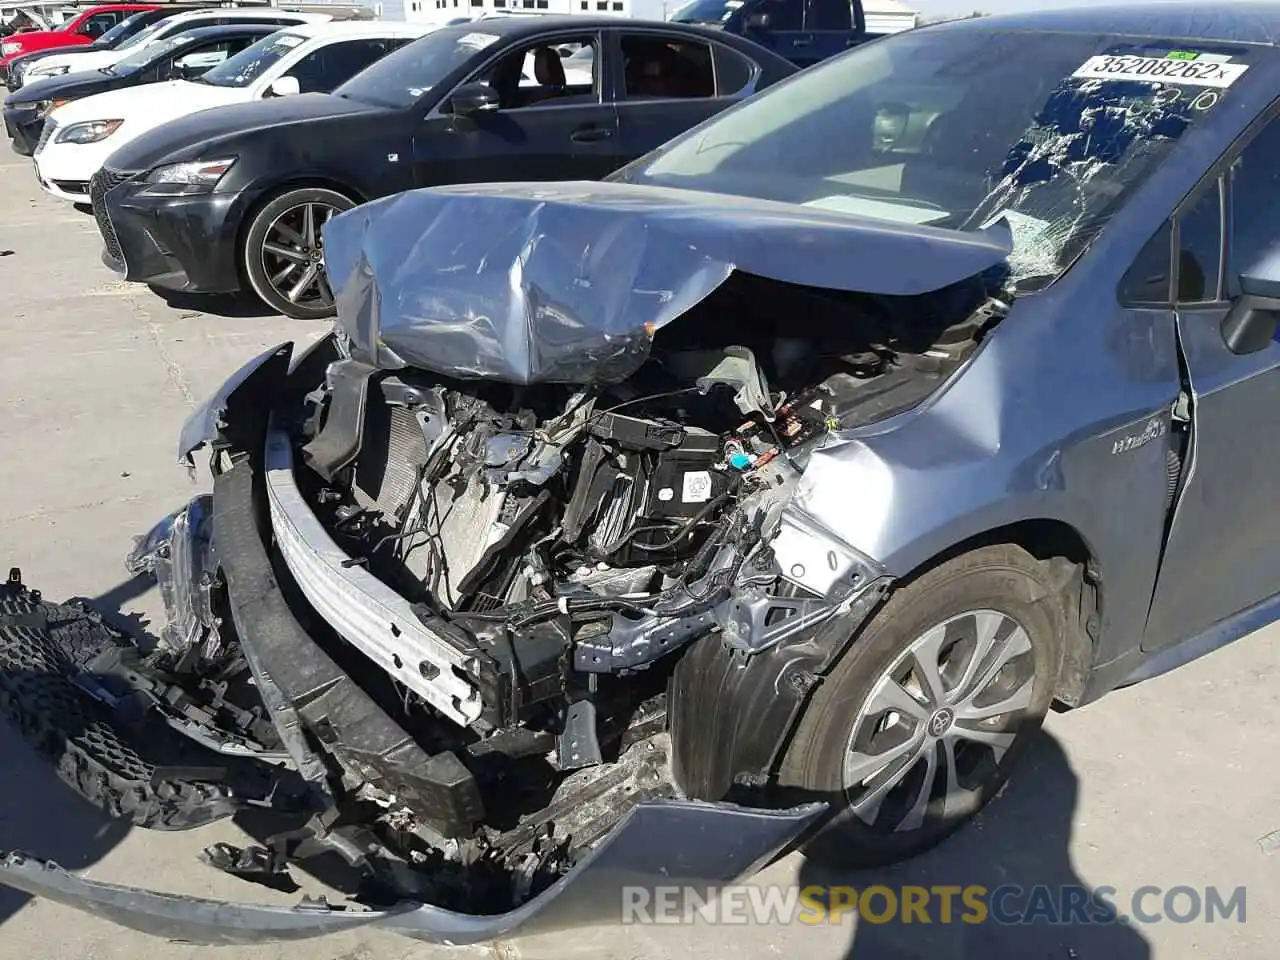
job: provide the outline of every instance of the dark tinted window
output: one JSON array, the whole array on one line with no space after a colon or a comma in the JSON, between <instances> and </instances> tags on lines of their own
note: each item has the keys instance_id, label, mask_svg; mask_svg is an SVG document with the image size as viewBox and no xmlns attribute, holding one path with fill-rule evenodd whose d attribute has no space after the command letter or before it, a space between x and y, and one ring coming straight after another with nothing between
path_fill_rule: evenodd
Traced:
<instances>
[{"instance_id":1,"label":"dark tinted window","mask_svg":"<svg viewBox=\"0 0 1280 960\"><path fill-rule=\"evenodd\" d=\"M852 12L849 0L808 0L807 5L805 30L833 30L846 31L852 29Z\"/></svg>"},{"instance_id":2,"label":"dark tinted window","mask_svg":"<svg viewBox=\"0 0 1280 960\"><path fill-rule=\"evenodd\" d=\"M286 75L294 77L298 80L301 92L329 92L395 48L389 40L380 38L369 38L344 41L327 45L304 57L290 68Z\"/></svg>"},{"instance_id":3,"label":"dark tinted window","mask_svg":"<svg viewBox=\"0 0 1280 960\"><path fill-rule=\"evenodd\" d=\"M1120 297L1123 303L1132 305L1143 304L1164 304L1170 302L1172 225L1167 220L1144 247L1127 272L1121 284Z\"/></svg>"},{"instance_id":4,"label":"dark tinted window","mask_svg":"<svg viewBox=\"0 0 1280 960\"><path fill-rule=\"evenodd\" d=\"M767 0L755 12L767 15L769 19L766 29L770 31L798 31L803 29L804 0Z\"/></svg>"},{"instance_id":5,"label":"dark tinted window","mask_svg":"<svg viewBox=\"0 0 1280 960\"><path fill-rule=\"evenodd\" d=\"M716 90L717 96L731 96L743 91L755 76L756 64L748 58L734 50L717 44L714 48Z\"/></svg>"},{"instance_id":6,"label":"dark tinted window","mask_svg":"<svg viewBox=\"0 0 1280 960\"><path fill-rule=\"evenodd\" d=\"M1178 218L1179 233L1178 283L1177 298L1180 303L1191 303L1218 300L1218 284L1221 247L1221 210L1219 189L1216 182L1205 190L1193 206Z\"/></svg>"},{"instance_id":7,"label":"dark tinted window","mask_svg":"<svg viewBox=\"0 0 1280 960\"><path fill-rule=\"evenodd\" d=\"M1246 147L1232 168L1232 214L1228 291L1231 296L1239 294L1238 277L1241 272L1257 264L1280 240L1280 224L1275 211L1280 209L1280 122L1272 122Z\"/></svg>"},{"instance_id":8,"label":"dark tinted window","mask_svg":"<svg viewBox=\"0 0 1280 960\"><path fill-rule=\"evenodd\" d=\"M650 34L625 34L620 38L624 67L626 99L710 98L716 91L710 46L706 43L674 40Z\"/></svg>"},{"instance_id":9,"label":"dark tinted window","mask_svg":"<svg viewBox=\"0 0 1280 960\"><path fill-rule=\"evenodd\" d=\"M102 36L114 27L121 20L122 13L111 12L95 14L82 24L80 32L88 36L96 38Z\"/></svg>"}]
</instances>

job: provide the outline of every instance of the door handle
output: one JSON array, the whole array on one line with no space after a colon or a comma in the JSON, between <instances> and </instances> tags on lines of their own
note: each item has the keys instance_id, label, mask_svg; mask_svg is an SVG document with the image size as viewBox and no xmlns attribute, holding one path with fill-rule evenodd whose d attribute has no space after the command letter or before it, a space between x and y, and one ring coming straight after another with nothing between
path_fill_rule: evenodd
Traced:
<instances>
[{"instance_id":1,"label":"door handle","mask_svg":"<svg viewBox=\"0 0 1280 960\"><path fill-rule=\"evenodd\" d=\"M571 141L578 143L590 143L602 141L611 137L613 133L611 129L604 127L590 127L580 129L573 132L570 136Z\"/></svg>"},{"instance_id":2,"label":"door handle","mask_svg":"<svg viewBox=\"0 0 1280 960\"><path fill-rule=\"evenodd\" d=\"M797 47L809 46L814 38L811 36L802 36L794 38L793 45Z\"/></svg>"}]
</instances>

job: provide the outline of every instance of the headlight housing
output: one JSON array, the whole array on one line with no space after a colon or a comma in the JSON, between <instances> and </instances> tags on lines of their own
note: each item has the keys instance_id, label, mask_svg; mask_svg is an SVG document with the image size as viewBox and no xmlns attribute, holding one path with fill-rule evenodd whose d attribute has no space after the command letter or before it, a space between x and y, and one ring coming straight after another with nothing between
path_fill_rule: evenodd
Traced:
<instances>
[{"instance_id":1,"label":"headlight housing","mask_svg":"<svg viewBox=\"0 0 1280 960\"><path fill-rule=\"evenodd\" d=\"M71 101L64 99L60 100L44 100L36 102L35 107L35 119L41 119L47 116L59 107Z\"/></svg>"},{"instance_id":2,"label":"headlight housing","mask_svg":"<svg viewBox=\"0 0 1280 960\"><path fill-rule=\"evenodd\" d=\"M20 42L2 42L0 45L0 55L8 56L21 52L24 45Z\"/></svg>"},{"instance_id":3,"label":"headlight housing","mask_svg":"<svg viewBox=\"0 0 1280 960\"><path fill-rule=\"evenodd\" d=\"M234 164L236 157L223 159L192 161L162 165L152 169L143 179L148 186L142 192L153 195L193 195L213 192L217 185Z\"/></svg>"},{"instance_id":4,"label":"headlight housing","mask_svg":"<svg viewBox=\"0 0 1280 960\"><path fill-rule=\"evenodd\" d=\"M37 66L23 68L19 68L19 76L31 79L54 77L66 74L70 71L69 65Z\"/></svg>"},{"instance_id":5,"label":"headlight housing","mask_svg":"<svg viewBox=\"0 0 1280 960\"><path fill-rule=\"evenodd\" d=\"M56 143L90 144L99 142L111 136L124 122L120 119L108 119L74 123L60 129L54 138Z\"/></svg>"}]
</instances>

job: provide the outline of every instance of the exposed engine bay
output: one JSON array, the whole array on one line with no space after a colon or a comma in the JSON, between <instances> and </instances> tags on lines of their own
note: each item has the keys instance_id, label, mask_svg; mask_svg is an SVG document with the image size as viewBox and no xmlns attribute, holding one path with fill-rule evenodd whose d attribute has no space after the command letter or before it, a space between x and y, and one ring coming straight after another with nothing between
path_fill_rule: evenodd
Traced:
<instances>
[{"instance_id":1,"label":"exposed engine bay","mask_svg":"<svg viewBox=\"0 0 1280 960\"><path fill-rule=\"evenodd\" d=\"M72 685L108 714L137 709L204 760L172 762L157 740L119 738L133 765L110 780L107 801L158 828L185 828L253 805L294 813L300 825L249 847L214 846L204 862L243 878L278 886L294 862L334 852L356 873L351 895L368 906L414 901L480 915L513 910L556 882L650 801L732 802L765 812L786 806L773 792L772 771L807 692L886 594L891 582L873 562L814 530L791 505L811 455L857 429L918 406L963 364L1007 310L997 282L982 274L925 295L889 296L826 290L736 273L679 320L658 330L635 372L618 381L516 383L379 364L339 329L287 366L289 350L262 357L230 382L203 429L211 439L214 490L168 518L137 544L128 566L159 579L170 621L152 649L96 621L98 645L59 655ZM737 710L750 699L758 732L728 748Z\"/></svg>"},{"instance_id":2,"label":"exposed engine bay","mask_svg":"<svg viewBox=\"0 0 1280 960\"><path fill-rule=\"evenodd\" d=\"M309 814L306 826L249 848L211 847L206 862L247 879L279 878L292 861L336 848L361 875L360 897L391 903L404 897L484 914L512 909L555 881L641 801L663 797L715 800L746 783L757 805L768 806L769 769L731 770L732 782L713 787L690 759L702 730L672 727L671 702L683 653L701 641L747 663L804 636L839 613L870 610L887 586L863 557L813 554L812 539L786 511L810 454L841 433L916 406L961 365L1004 311L980 280L917 297L882 297L822 291L737 275L684 320L661 331L638 372L619 383L519 385L374 366L337 335L326 340L293 372L285 399L258 415L263 453L237 439L214 445L215 490L167 520L137 545L129 566L159 577L171 619L158 645L144 657L117 636L91 665L99 689L144 696L169 727L237 764L258 760L276 772L251 797L228 786L219 795L222 813L244 801ZM288 614L303 628L291 635L269 629ZM275 580L279 612L258 598Z\"/></svg>"}]
</instances>

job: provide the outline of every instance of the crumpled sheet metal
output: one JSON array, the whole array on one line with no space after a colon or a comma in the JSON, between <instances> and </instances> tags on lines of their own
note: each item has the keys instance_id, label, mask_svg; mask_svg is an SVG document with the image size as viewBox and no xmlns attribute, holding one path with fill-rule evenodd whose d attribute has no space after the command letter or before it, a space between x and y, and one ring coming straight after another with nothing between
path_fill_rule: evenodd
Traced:
<instances>
[{"instance_id":1,"label":"crumpled sheet metal","mask_svg":"<svg viewBox=\"0 0 1280 960\"><path fill-rule=\"evenodd\" d=\"M617 382L633 374L647 356L654 333L708 296L736 270L790 283L884 295L913 295L939 289L999 265L1011 251L1008 225L970 233L865 219L805 207L737 197L615 183L501 184L422 189L365 204L334 218L324 228L326 269L336 297L340 323L355 345L386 369L411 366L458 378L482 378L522 384L556 382L579 384Z\"/></svg>"}]
</instances>

